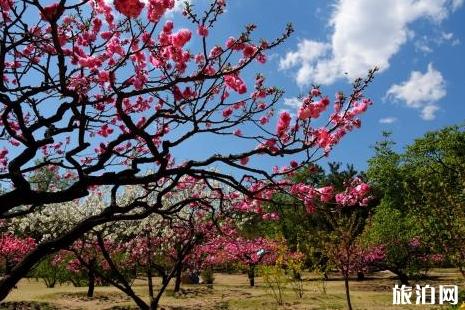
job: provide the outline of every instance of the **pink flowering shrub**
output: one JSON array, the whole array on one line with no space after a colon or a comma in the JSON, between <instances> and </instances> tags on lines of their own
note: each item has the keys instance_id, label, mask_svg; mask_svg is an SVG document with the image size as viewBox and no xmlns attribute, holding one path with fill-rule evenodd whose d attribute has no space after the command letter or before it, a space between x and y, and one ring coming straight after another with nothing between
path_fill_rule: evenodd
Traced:
<instances>
[{"instance_id":1,"label":"pink flowering shrub","mask_svg":"<svg viewBox=\"0 0 465 310\"><path fill-rule=\"evenodd\" d=\"M33 250L36 246L36 241L30 237L22 238L17 237L11 234L4 234L0 236L0 256L8 269L10 268L22 260L23 257Z\"/></svg>"}]
</instances>

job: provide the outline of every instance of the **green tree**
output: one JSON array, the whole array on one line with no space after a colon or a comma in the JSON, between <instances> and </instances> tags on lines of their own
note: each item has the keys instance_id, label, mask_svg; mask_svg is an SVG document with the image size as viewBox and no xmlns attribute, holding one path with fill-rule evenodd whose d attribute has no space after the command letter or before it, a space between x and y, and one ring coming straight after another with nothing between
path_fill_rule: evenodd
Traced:
<instances>
[{"instance_id":1,"label":"green tree","mask_svg":"<svg viewBox=\"0 0 465 310\"><path fill-rule=\"evenodd\" d=\"M464 276L465 256L465 149L465 126L452 126L436 131L427 133L407 148L403 158L406 181L406 205L415 216L416 221L420 224L421 234L430 246L432 253L444 253L448 261L459 268Z\"/></svg>"},{"instance_id":2,"label":"green tree","mask_svg":"<svg viewBox=\"0 0 465 310\"><path fill-rule=\"evenodd\" d=\"M408 278L417 275L445 259L457 266L463 271L462 263L465 258L464 222L465 212L464 196L465 180L465 134L462 127L453 126L437 131L428 133L416 140L401 155L393 150L394 143L391 139L389 133L383 133L383 140L375 144L375 156L369 160L368 178L380 200L380 204L364 234L364 240L369 244L384 244L386 255L383 267L397 274L403 283L408 283ZM446 258L439 254L445 252Z\"/></svg>"}]
</instances>

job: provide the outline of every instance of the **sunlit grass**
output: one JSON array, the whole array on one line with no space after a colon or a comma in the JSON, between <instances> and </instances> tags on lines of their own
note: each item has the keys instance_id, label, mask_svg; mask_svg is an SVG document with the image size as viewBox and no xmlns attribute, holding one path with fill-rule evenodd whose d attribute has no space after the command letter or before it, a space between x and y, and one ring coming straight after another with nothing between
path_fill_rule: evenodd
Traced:
<instances>
[{"instance_id":1,"label":"sunlit grass","mask_svg":"<svg viewBox=\"0 0 465 310\"><path fill-rule=\"evenodd\" d=\"M310 274L305 274L304 296L301 300L290 287L284 290L284 305L278 306L261 278L257 278L256 287L252 288L248 287L248 280L246 275L238 274L215 274L215 286L211 289L201 285L183 285L184 293L179 297L173 296L172 286L168 289L161 301L161 306L170 309L264 309L268 310L277 309L345 309L346 305L343 282L337 278L326 282L326 294L323 290L322 282ZM133 305L132 301L114 287L97 287L95 291L95 297L91 299L86 297L87 287L76 288L70 285L64 285L49 289L40 282L33 279L23 279L15 290L8 296L7 301L26 301L45 302L55 306L60 309L108 309L114 306L129 306ZM377 273L369 276L367 280L360 282L351 280L351 296L354 309L421 309L444 309L448 307L433 307L414 305L408 306L392 305L392 288L396 282L389 273ZM436 286L440 284L454 284L461 283L462 279L459 273L452 269L432 271L433 278L424 282ZM135 282L133 287L136 292L146 299L148 295L145 281L141 279ZM160 279L154 279L156 284Z\"/></svg>"}]
</instances>

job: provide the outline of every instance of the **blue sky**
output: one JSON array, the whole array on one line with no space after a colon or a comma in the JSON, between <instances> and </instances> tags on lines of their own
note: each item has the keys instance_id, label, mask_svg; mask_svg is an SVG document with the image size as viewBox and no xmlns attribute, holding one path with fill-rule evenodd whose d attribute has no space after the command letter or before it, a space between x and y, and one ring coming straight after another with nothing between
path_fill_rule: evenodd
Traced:
<instances>
[{"instance_id":1,"label":"blue sky","mask_svg":"<svg viewBox=\"0 0 465 310\"><path fill-rule=\"evenodd\" d=\"M334 0L330 1L274 0L229 0L227 11L209 37L211 41L221 42L230 35L239 34L245 24L253 23L258 26L255 38L273 38L280 34L289 21L294 25L295 32L289 40L272 52L266 65L257 66L244 75L260 71L266 75L269 82L286 90L285 98L278 108L295 112L295 107L288 105L294 97L307 91L313 82L320 84L324 93L332 95L338 90L350 91L350 80L365 73L372 65L380 66L381 70L366 94L376 102L363 117L362 127L348 135L331 153L329 160L352 163L359 169L366 169L366 161L373 153L371 147L380 137L383 130L392 131L399 150L428 131L438 129L445 126L464 122L465 108L463 97L465 86L465 6L462 0ZM193 4L200 8L206 1L192 0ZM200 151L203 146L198 146L198 150L194 147L193 151Z\"/></svg>"},{"instance_id":2,"label":"blue sky","mask_svg":"<svg viewBox=\"0 0 465 310\"><path fill-rule=\"evenodd\" d=\"M381 137L381 132L385 130L392 131L398 150L430 130L435 130L448 125L465 123L465 106L462 93L465 88L465 0L286 0L228 0L226 12L208 36L209 48L216 44L223 45L229 36L239 35L247 24L253 23L258 26L253 39L274 39L282 33L287 23L292 22L295 32L286 42L271 52L265 65L255 64L240 75L249 82L253 82L256 73L261 71L267 78L267 85L275 85L287 91L276 109L295 113L296 107L292 105L296 97L307 92L313 83L321 84L322 91L332 97L339 90L350 92L351 82L355 77L365 75L369 68L377 65L381 69L366 94L376 102L362 118L362 127L349 134L334 149L327 160L353 164L359 169L365 169L369 158L374 154L371 148ZM203 158L213 153L235 153L252 148L257 145L245 145L242 138L240 146L230 137L225 141L212 136L199 140L193 140L173 151L177 161ZM274 165L288 165L290 160L300 158L267 158L253 158L248 165L270 171ZM177 28L193 26L180 13L180 4L175 14L169 13L165 18L173 19ZM199 11L208 4L208 0L190 0ZM188 47L195 53L198 47L198 36Z\"/></svg>"}]
</instances>

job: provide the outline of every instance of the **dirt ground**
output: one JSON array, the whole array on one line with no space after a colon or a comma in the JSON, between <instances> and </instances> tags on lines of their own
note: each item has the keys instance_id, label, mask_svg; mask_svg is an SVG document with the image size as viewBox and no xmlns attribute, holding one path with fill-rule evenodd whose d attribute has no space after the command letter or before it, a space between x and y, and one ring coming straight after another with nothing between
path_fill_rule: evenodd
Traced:
<instances>
[{"instance_id":1,"label":"dirt ground","mask_svg":"<svg viewBox=\"0 0 465 310\"><path fill-rule=\"evenodd\" d=\"M161 301L161 309L171 310L228 309L346 309L343 281L336 274L331 276L329 281L324 283L313 274L304 274L304 297L299 299L290 285L284 291L284 305L278 306L270 290L259 276L256 281L256 287L248 287L248 280L246 274L215 274L215 282L212 289L202 285L183 285L181 294L174 296L171 288L166 292ZM93 298L86 298L86 288L77 288L66 285L48 288L41 282L34 279L23 279L9 296L1 309L90 309L94 310L103 309L136 309L130 299L114 287L97 287ZM408 306L392 305L392 289L396 282L391 273L387 272L379 272L367 275L367 279L363 281L350 281L353 309L449 309L448 306L436 306L414 305ZM462 290L465 283L459 273L453 269L438 269L430 272L430 278L418 284L429 284L436 287L440 284L457 284ZM133 287L140 296L147 297L146 281L142 279L137 279ZM159 279L153 279L157 284Z\"/></svg>"}]
</instances>

